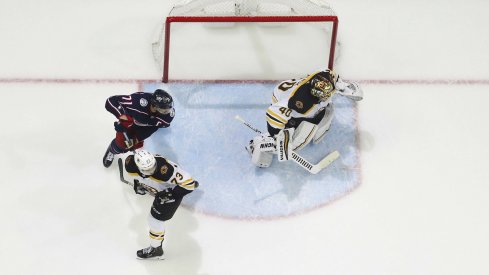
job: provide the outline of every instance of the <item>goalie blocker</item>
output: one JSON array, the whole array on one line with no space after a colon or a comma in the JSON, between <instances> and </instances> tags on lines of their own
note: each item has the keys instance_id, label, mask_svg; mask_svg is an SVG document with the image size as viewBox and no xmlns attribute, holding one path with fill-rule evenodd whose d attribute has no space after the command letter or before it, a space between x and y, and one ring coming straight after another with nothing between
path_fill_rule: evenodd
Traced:
<instances>
[{"instance_id":1,"label":"goalie blocker","mask_svg":"<svg viewBox=\"0 0 489 275\"><path fill-rule=\"evenodd\" d=\"M324 157L321 161L316 164L312 164L310 163L295 152L291 150L290 155L292 160L300 166L305 169L309 171L310 173L315 174L325 168L329 165L340 156L339 152L335 151L331 153ZM234 117L236 119L252 130L260 134L262 138L258 140L266 141L269 136L264 136L261 131L257 129L245 121L238 115ZM255 152L253 139L246 148L251 155ZM270 164L273 156L270 153L270 161L265 163L264 163L262 167L268 167ZM276 152L276 145L273 151L270 152ZM269 139L268 139L272 144L276 144ZM262 146L265 148L270 146Z\"/></svg>"},{"instance_id":2,"label":"goalie blocker","mask_svg":"<svg viewBox=\"0 0 489 275\"><path fill-rule=\"evenodd\" d=\"M320 123L323 129L321 133L318 132L318 125L305 121L302 122L297 129L291 128L282 130L274 137L262 134L257 136L252 139L246 149L250 153L252 162L255 166L263 168L271 166L274 154L277 154L277 158L280 162L292 159L292 152L300 150L312 140L316 143L316 140L322 138L329 127L332 119L325 116L321 122L326 121L325 123Z\"/></svg>"}]
</instances>

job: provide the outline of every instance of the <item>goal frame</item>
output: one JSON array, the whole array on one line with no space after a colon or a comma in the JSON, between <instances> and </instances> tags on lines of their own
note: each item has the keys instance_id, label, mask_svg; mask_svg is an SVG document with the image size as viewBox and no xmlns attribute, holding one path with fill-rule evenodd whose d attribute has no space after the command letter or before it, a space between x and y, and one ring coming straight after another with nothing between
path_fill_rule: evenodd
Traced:
<instances>
[{"instance_id":1,"label":"goal frame","mask_svg":"<svg viewBox=\"0 0 489 275\"><path fill-rule=\"evenodd\" d=\"M330 42L328 66L329 69L333 69L338 26L339 22L338 17L334 15L324 16L317 15L319 16L170 16L166 18L164 32L164 43L163 66L163 72L162 83L168 83L169 79L170 44L171 40L171 23L228 23L244 23L249 22L249 23L272 22L316 22L332 22L331 42Z\"/></svg>"}]
</instances>

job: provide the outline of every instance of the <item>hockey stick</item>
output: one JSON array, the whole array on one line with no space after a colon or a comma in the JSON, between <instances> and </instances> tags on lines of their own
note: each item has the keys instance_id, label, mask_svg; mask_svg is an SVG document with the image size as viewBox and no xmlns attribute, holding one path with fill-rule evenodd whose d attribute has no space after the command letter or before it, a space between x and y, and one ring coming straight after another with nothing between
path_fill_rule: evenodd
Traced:
<instances>
[{"instance_id":1,"label":"hockey stick","mask_svg":"<svg viewBox=\"0 0 489 275\"><path fill-rule=\"evenodd\" d=\"M293 161L306 170L313 174L317 174L320 171L328 166L340 156L339 151L334 151L326 156L316 164L312 164L294 151L291 151L291 156ZM263 134L260 130L254 127L238 115L236 114L235 119L241 122L246 126L258 134Z\"/></svg>"},{"instance_id":2,"label":"hockey stick","mask_svg":"<svg viewBox=\"0 0 489 275\"><path fill-rule=\"evenodd\" d=\"M334 151L326 156L320 161L316 164L312 164L296 153L296 152L292 151L291 153L292 159L302 167L307 170L312 174L316 174L320 171L328 166L340 156L339 152L338 151Z\"/></svg>"},{"instance_id":3,"label":"hockey stick","mask_svg":"<svg viewBox=\"0 0 489 275\"><path fill-rule=\"evenodd\" d=\"M129 137L126 131L124 131L123 133L122 131L124 138L124 142L126 146L129 150L133 152L134 152L135 149L132 147L135 145L133 139L129 138ZM133 148L131 149L128 148Z\"/></svg>"},{"instance_id":4,"label":"hockey stick","mask_svg":"<svg viewBox=\"0 0 489 275\"><path fill-rule=\"evenodd\" d=\"M123 172L123 166L122 159L118 158L118 163L120 179L122 182L131 186L134 187L134 183L132 182L127 181L124 177ZM144 187L144 188L150 195L154 197L158 191L158 190L154 188L143 183L139 182L140 185Z\"/></svg>"},{"instance_id":5,"label":"hockey stick","mask_svg":"<svg viewBox=\"0 0 489 275\"><path fill-rule=\"evenodd\" d=\"M243 118L238 115L237 116L236 114L235 119L241 122L246 126L255 132L259 134L262 134L262 132L258 129L254 127L245 121Z\"/></svg>"}]
</instances>

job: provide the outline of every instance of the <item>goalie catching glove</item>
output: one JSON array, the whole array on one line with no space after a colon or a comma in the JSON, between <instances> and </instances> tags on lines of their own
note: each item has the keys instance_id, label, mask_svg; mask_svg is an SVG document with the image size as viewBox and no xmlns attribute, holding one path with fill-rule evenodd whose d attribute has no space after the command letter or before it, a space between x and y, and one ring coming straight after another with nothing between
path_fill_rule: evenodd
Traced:
<instances>
[{"instance_id":1,"label":"goalie catching glove","mask_svg":"<svg viewBox=\"0 0 489 275\"><path fill-rule=\"evenodd\" d=\"M362 100L363 98L363 91L359 85L357 83L353 82L347 82L338 77L336 84L336 88L338 93L343 96L345 96L353 100L358 101Z\"/></svg>"}]
</instances>

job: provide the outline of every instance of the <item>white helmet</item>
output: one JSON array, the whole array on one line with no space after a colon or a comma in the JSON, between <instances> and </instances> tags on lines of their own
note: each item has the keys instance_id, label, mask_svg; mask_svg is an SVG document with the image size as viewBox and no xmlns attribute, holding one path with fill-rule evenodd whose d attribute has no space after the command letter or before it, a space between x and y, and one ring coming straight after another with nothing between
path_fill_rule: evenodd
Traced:
<instances>
[{"instance_id":1,"label":"white helmet","mask_svg":"<svg viewBox=\"0 0 489 275\"><path fill-rule=\"evenodd\" d=\"M147 175L152 175L154 172L156 168L156 160L154 156L150 153L144 150L140 150L136 152L134 156L135 162L138 168L142 174Z\"/></svg>"}]
</instances>

